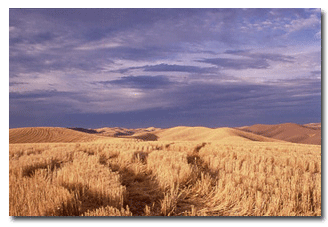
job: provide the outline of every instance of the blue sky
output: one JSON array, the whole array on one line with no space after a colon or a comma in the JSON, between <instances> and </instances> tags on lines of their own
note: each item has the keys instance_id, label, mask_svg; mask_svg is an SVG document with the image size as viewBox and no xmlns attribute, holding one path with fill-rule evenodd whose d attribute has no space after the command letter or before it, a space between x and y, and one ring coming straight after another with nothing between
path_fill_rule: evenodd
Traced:
<instances>
[{"instance_id":1,"label":"blue sky","mask_svg":"<svg viewBox=\"0 0 328 227\"><path fill-rule=\"evenodd\" d=\"M9 9L9 128L33 126L83 127L90 128L118 126L131 128L152 126L166 128L180 125L213 127L250 125L258 123L273 124L288 122L305 123L321 121L321 16L320 9Z\"/></svg>"}]
</instances>

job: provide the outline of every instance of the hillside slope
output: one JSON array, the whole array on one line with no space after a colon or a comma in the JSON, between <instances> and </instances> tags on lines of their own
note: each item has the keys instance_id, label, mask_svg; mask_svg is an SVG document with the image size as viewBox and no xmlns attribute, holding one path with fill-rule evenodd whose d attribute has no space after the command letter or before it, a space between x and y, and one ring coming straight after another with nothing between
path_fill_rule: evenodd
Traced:
<instances>
[{"instance_id":1,"label":"hillside slope","mask_svg":"<svg viewBox=\"0 0 328 227\"><path fill-rule=\"evenodd\" d=\"M19 128L9 129L9 143L37 143L60 142L87 142L96 140L102 138L102 137L94 135L87 133L77 131L65 128L47 127L31 127L29 128Z\"/></svg>"},{"instance_id":2,"label":"hillside slope","mask_svg":"<svg viewBox=\"0 0 328 227\"><path fill-rule=\"evenodd\" d=\"M251 126L247 126L239 128L239 129L244 131L253 133L267 137L296 143L311 144L321 145L321 127L309 125L300 125L293 123L283 123L285 124L271 125L258 124Z\"/></svg>"},{"instance_id":3,"label":"hillside slope","mask_svg":"<svg viewBox=\"0 0 328 227\"><path fill-rule=\"evenodd\" d=\"M160 130L162 129L152 127L146 128L142 128L130 129L119 127L106 127L102 128L94 129L91 130L100 135L114 137L127 137L138 134L147 133L152 133Z\"/></svg>"},{"instance_id":4,"label":"hillside slope","mask_svg":"<svg viewBox=\"0 0 328 227\"><path fill-rule=\"evenodd\" d=\"M159 141L220 141L224 140L225 141L255 141L270 142L279 141L274 139L273 139L240 130L231 128L217 128L215 129L203 127L186 127L180 126L178 127L171 128L157 132L156 135Z\"/></svg>"}]
</instances>

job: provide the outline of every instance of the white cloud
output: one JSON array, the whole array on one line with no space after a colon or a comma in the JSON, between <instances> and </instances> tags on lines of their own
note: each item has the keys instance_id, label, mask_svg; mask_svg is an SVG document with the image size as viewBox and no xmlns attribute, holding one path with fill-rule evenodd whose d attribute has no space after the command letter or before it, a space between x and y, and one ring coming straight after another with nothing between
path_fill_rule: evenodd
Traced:
<instances>
[{"instance_id":1,"label":"white cloud","mask_svg":"<svg viewBox=\"0 0 328 227\"><path fill-rule=\"evenodd\" d=\"M293 20L288 24L285 25L285 29L286 28L288 33L289 33L297 31L311 27L318 25L321 22L319 18L314 14L313 14L308 18L301 18Z\"/></svg>"},{"instance_id":2,"label":"white cloud","mask_svg":"<svg viewBox=\"0 0 328 227\"><path fill-rule=\"evenodd\" d=\"M105 42L101 41L103 42L90 43L84 44L73 49L78 50L93 50L109 48L113 48L122 46L122 44L118 42Z\"/></svg>"},{"instance_id":3,"label":"white cloud","mask_svg":"<svg viewBox=\"0 0 328 227\"><path fill-rule=\"evenodd\" d=\"M321 31L320 31L315 34L315 38L320 39L321 39Z\"/></svg>"}]
</instances>

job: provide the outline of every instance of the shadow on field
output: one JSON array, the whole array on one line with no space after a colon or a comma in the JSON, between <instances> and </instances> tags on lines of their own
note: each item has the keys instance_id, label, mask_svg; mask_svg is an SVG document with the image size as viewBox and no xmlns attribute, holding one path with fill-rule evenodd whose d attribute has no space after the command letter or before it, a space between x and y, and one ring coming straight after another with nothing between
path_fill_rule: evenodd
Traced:
<instances>
[{"instance_id":1,"label":"shadow on field","mask_svg":"<svg viewBox=\"0 0 328 227\"><path fill-rule=\"evenodd\" d=\"M63 184L62 186L68 190L68 191L76 196L79 201L79 209L74 209L70 211L68 211L64 209L61 210L62 214L59 214L59 216L79 216L86 212L87 211L93 211L97 209L102 207L111 206L116 208L121 209L120 202L117 198L115 201L115 199L102 195L99 193L91 190L86 186L80 183L77 183L73 184ZM74 207L74 201L71 206L72 207Z\"/></svg>"},{"instance_id":2,"label":"shadow on field","mask_svg":"<svg viewBox=\"0 0 328 227\"><path fill-rule=\"evenodd\" d=\"M52 172L59 169L62 166L63 162L56 159L53 159L49 162L51 163L38 163L34 165L24 167L22 171L22 176L25 177L33 177L35 173L38 169L47 169L51 171L49 172Z\"/></svg>"},{"instance_id":3,"label":"shadow on field","mask_svg":"<svg viewBox=\"0 0 328 227\"><path fill-rule=\"evenodd\" d=\"M123 205L125 206L128 205L130 209L134 216L145 216L145 209L147 205L152 210L153 214L159 213L160 207L159 201L163 199L164 193L159 189L159 185L154 179L149 172L147 173L145 172L136 174L132 171L127 168L123 168L125 169L118 171L122 177L122 185L126 186L126 191L127 195ZM141 153L139 151L136 156L144 166L146 164L147 160L146 161L147 156L143 155L146 153L139 154Z\"/></svg>"},{"instance_id":4,"label":"shadow on field","mask_svg":"<svg viewBox=\"0 0 328 227\"><path fill-rule=\"evenodd\" d=\"M134 136L134 138L143 140L144 141L156 141L158 140L158 136L154 134L150 133L146 133L138 136Z\"/></svg>"},{"instance_id":5,"label":"shadow on field","mask_svg":"<svg viewBox=\"0 0 328 227\"><path fill-rule=\"evenodd\" d=\"M187 160L188 164L192 165L196 168L198 169L198 173L199 177L201 173L208 174L214 179L217 179L218 173L218 171L214 171L209 168L208 167L200 157L199 154L200 149L202 149L208 143L203 143L200 145L196 146L192 154L187 156Z\"/></svg>"},{"instance_id":6,"label":"shadow on field","mask_svg":"<svg viewBox=\"0 0 328 227\"><path fill-rule=\"evenodd\" d=\"M102 159L100 163L107 166L114 172L118 172L121 177L121 184L126 187L126 195L123 203L123 207L129 206L129 208L133 216L145 216L145 209L147 205L151 211L151 215L157 215L160 211L160 206L159 201L163 199L164 194L159 188L159 186L152 176L150 171L143 170L141 171L133 171L130 166L125 166L123 167L114 162L107 161ZM140 168L144 168L147 163L148 152L137 151L133 153L132 163L138 163ZM116 158L117 156L109 158Z\"/></svg>"}]
</instances>

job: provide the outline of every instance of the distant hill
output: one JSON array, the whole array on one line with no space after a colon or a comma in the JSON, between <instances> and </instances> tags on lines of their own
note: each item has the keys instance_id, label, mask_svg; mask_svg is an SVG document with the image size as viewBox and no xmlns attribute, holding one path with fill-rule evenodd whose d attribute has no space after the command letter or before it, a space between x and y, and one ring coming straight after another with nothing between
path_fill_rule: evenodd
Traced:
<instances>
[{"instance_id":1,"label":"distant hill","mask_svg":"<svg viewBox=\"0 0 328 227\"><path fill-rule=\"evenodd\" d=\"M316 129L321 129L321 123L310 123L302 125L304 126Z\"/></svg>"},{"instance_id":2,"label":"distant hill","mask_svg":"<svg viewBox=\"0 0 328 227\"><path fill-rule=\"evenodd\" d=\"M129 129L118 127L111 128L107 127L98 129L68 128L42 127L9 129L9 143L36 143L59 142L88 142L102 139L106 139L128 138L149 141L201 141L205 142L216 141L223 141L238 142L249 141L272 142L281 142L285 141L289 142L321 145L321 123L313 123L304 125L300 125L292 123L284 123L286 124L270 125L258 124L250 126L246 126L237 128L225 128L189 127L181 126L165 129L151 127L147 128Z\"/></svg>"},{"instance_id":3,"label":"distant hill","mask_svg":"<svg viewBox=\"0 0 328 227\"><path fill-rule=\"evenodd\" d=\"M278 140L258 135L240 130L231 128L217 128L215 129L203 127L188 127L180 126L163 130L156 133L156 136L158 136L158 140L163 141L223 141L221 140L230 141L252 141L273 142L277 142Z\"/></svg>"},{"instance_id":4,"label":"distant hill","mask_svg":"<svg viewBox=\"0 0 328 227\"><path fill-rule=\"evenodd\" d=\"M311 144L321 145L321 123L314 123L302 125L297 124L293 123L286 123L282 124L272 125L256 124L256 125L240 127L239 129L248 132L255 133L255 134L267 137L296 143Z\"/></svg>"},{"instance_id":5,"label":"distant hill","mask_svg":"<svg viewBox=\"0 0 328 227\"><path fill-rule=\"evenodd\" d=\"M87 142L96 140L102 138L102 137L94 135L87 133L77 131L65 128L47 127L30 127L28 128L19 128L9 129L9 143L37 143L60 142Z\"/></svg>"},{"instance_id":6,"label":"distant hill","mask_svg":"<svg viewBox=\"0 0 328 227\"><path fill-rule=\"evenodd\" d=\"M147 128L131 129L127 129L119 127L111 128L90 129L78 128L70 128L48 127L28 127L26 128L17 128L9 129L9 143L37 143L60 142L88 142L97 140L102 139L106 139L119 137L126 138L132 138L144 140L157 140L157 135L151 134L160 130L160 129L152 127Z\"/></svg>"},{"instance_id":7,"label":"distant hill","mask_svg":"<svg viewBox=\"0 0 328 227\"><path fill-rule=\"evenodd\" d=\"M101 135L105 136L118 137L127 137L135 135L139 135L145 133L153 133L162 129L152 127L144 128L130 129L119 127L103 127L105 128L100 128L92 130L94 131Z\"/></svg>"}]
</instances>

